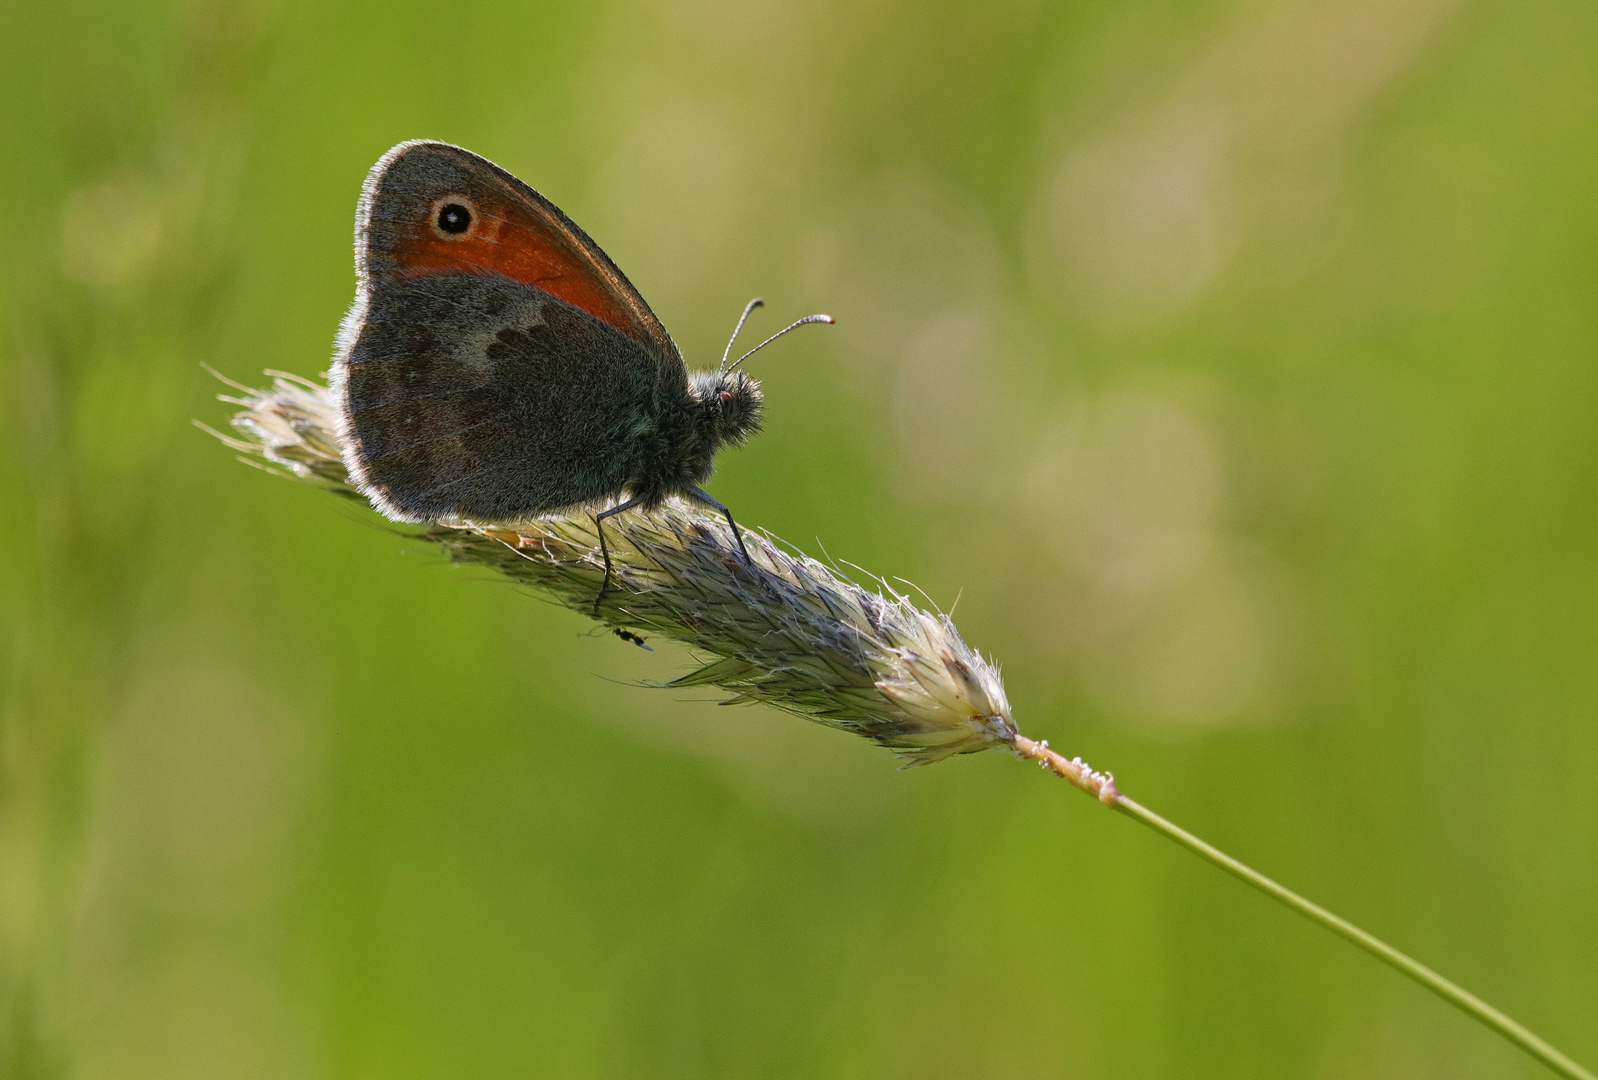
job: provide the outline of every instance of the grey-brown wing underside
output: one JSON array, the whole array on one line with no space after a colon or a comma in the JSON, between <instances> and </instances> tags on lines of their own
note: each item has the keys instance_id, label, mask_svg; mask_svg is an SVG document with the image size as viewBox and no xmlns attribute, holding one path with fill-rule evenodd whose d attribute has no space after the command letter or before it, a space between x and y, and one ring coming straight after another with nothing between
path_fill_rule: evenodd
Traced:
<instances>
[{"instance_id":1,"label":"grey-brown wing underside","mask_svg":"<svg viewBox=\"0 0 1598 1080\"><path fill-rule=\"evenodd\" d=\"M640 432L648 429L662 393L659 364L640 345L594 317L535 288L500 277L450 274L389 283L373 290L354 339L335 366L352 466L361 490L392 519L418 521L454 516L497 521L524 519L586 504L619 493L631 477Z\"/></svg>"}]
</instances>

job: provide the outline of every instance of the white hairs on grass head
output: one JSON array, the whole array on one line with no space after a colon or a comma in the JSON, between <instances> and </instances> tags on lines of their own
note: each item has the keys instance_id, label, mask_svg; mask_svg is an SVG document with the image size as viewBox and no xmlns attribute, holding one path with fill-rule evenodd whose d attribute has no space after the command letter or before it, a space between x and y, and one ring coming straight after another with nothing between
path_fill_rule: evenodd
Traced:
<instances>
[{"instance_id":1,"label":"white hairs on grass head","mask_svg":"<svg viewBox=\"0 0 1598 1080\"><path fill-rule=\"evenodd\" d=\"M867 589L814 559L789 552L761 533L744 534L751 560L745 562L725 521L690 503L673 500L652 513L620 515L607 524L614 573L597 613L594 604L606 574L592 515L586 512L511 525L453 521L423 525L414 535L435 544L457 562L482 564L626 635L649 634L681 641L706 662L667 687L715 686L731 693L728 703L763 703L866 738L892 750L911 766L1000 745L1039 761L1070 779L1078 772L1096 796L1115 789L1107 776L1065 760L1018 734L997 670L964 642L947 616L922 610L881 583ZM335 404L326 386L272 372L273 386L223 399L243 407L231 420L239 436L222 438L254 463L334 492L356 497L338 446Z\"/></svg>"}]
</instances>

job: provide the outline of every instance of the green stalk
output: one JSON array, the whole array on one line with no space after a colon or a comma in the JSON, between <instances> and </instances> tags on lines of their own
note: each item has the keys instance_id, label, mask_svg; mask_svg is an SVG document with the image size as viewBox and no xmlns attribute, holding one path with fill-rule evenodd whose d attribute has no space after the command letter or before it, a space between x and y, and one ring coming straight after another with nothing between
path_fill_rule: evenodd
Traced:
<instances>
[{"instance_id":1,"label":"green stalk","mask_svg":"<svg viewBox=\"0 0 1598 1080\"><path fill-rule=\"evenodd\" d=\"M1034 761L1096 798L1173 841L1376 957L1532 1055L1558 1074L1573 1080L1598 1080L1594 1074L1517 1021L1470 992L1359 927L1303 897L1117 791L1111 775L1094 771L1079 759L1068 760L1041 742L1017 735L1011 742L1017 755Z\"/></svg>"}]
</instances>

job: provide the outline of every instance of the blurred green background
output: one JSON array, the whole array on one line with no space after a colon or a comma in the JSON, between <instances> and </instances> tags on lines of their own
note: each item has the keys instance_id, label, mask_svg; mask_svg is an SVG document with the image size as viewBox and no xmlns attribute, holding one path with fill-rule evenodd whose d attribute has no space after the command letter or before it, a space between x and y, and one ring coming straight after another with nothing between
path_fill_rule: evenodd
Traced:
<instances>
[{"instance_id":1,"label":"blurred green background","mask_svg":"<svg viewBox=\"0 0 1598 1080\"><path fill-rule=\"evenodd\" d=\"M458 4L7 1L0 15L0 632L0 1077L775 1077L1533 1077L1540 1069L1392 973L1131 823L996 753L899 774L887 752L791 718L625 684L686 670L686 656L635 650L581 619L386 533L367 512L244 467L189 421L226 419L202 362L259 386L263 367L319 374L352 289L350 222L363 173L396 140L458 141L515 171L581 221L637 283L694 361L713 362L743 301L767 297L756 331L816 309L838 316L754 360L771 404L767 433L723 460L711 488L749 524L924 588L1003 669L1022 728L1117 774L1124 790L1459 979L1587 1063L1598 1061L1598 8L1588 1L1314 0L927 3L823 0Z\"/></svg>"}]
</instances>

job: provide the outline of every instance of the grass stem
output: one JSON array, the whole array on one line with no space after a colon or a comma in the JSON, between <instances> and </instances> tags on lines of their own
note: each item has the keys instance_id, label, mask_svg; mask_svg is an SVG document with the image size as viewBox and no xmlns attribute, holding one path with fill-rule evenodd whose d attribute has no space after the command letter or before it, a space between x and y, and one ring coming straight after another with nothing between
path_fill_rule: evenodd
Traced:
<instances>
[{"instance_id":1,"label":"grass stem","mask_svg":"<svg viewBox=\"0 0 1598 1080\"><path fill-rule=\"evenodd\" d=\"M1594 1074L1517 1021L1440 974L1359 927L1289 889L1117 791L1110 774L1094 772L1079 759L1068 760L1041 742L1018 736L1011 742L1018 756L1034 761L1112 808L1145 825L1376 957L1531 1054L1553 1071L1572 1080L1598 1080Z\"/></svg>"}]
</instances>

